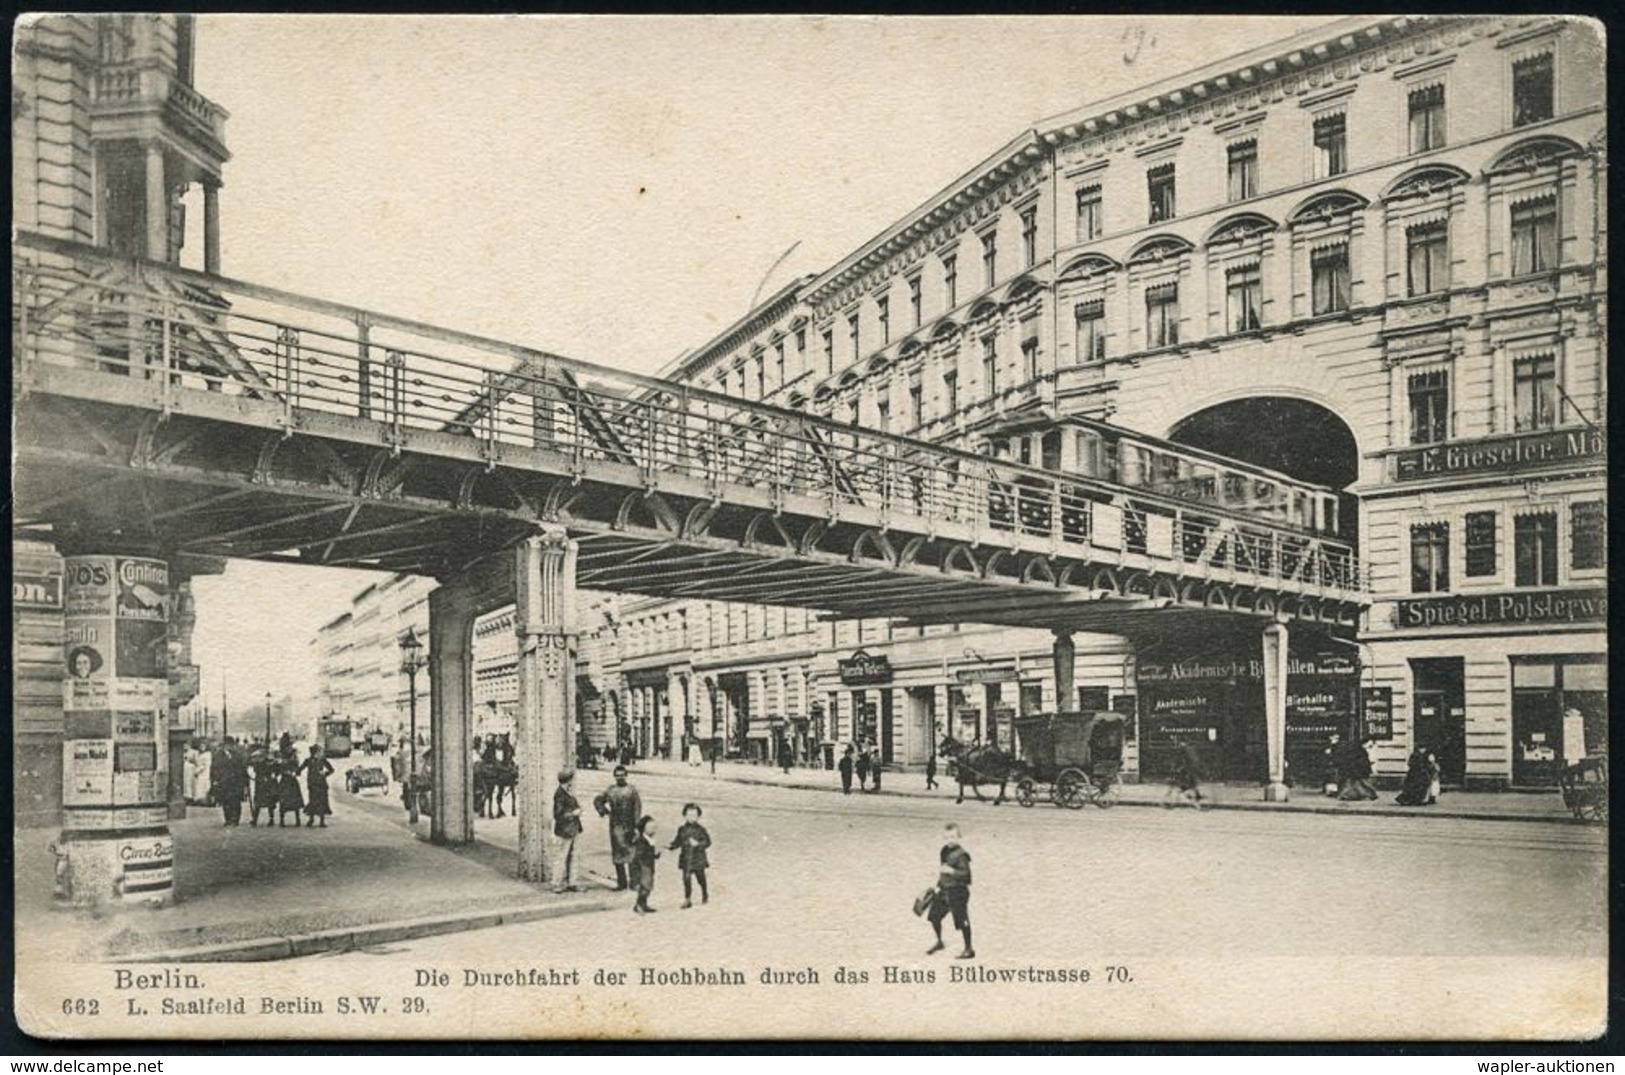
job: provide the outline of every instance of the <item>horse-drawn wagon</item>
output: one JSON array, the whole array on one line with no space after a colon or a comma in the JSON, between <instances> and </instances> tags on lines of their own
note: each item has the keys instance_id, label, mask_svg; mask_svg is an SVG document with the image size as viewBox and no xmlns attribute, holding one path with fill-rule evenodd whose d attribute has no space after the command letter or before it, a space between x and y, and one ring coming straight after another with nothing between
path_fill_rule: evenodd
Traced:
<instances>
[{"instance_id":1,"label":"horse-drawn wagon","mask_svg":"<svg viewBox=\"0 0 1625 1075\"><path fill-rule=\"evenodd\" d=\"M1031 807L1043 793L1055 804L1076 810L1090 801L1103 808L1115 804L1117 775L1121 768L1126 716L1112 711L1047 713L1015 719L1016 752L1012 753L995 746L977 743L967 746L949 737L941 745L938 752L950 761L950 772L959 787L958 802L962 802L967 786L981 800L980 785L999 784L995 806L1004 801L1007 784L1015 781L1017 802Z\"/></svg>"},{"instance_id":2,"label":"horse-drawn wagon","mask_svg":"<svg viewBox=\"0 0 1625 1075\"><path fill-rule=\"evenodd\" d=\"M1015 797L1022 807L1032 807L1044 792L1055 805L1077 810L1090 802L1103 809L1114 805L1126 718L1120 713L1102 711L1043 714L1015 719L1014 724L1024 770L1016 782Z\"/></svg>"}]
</instances>

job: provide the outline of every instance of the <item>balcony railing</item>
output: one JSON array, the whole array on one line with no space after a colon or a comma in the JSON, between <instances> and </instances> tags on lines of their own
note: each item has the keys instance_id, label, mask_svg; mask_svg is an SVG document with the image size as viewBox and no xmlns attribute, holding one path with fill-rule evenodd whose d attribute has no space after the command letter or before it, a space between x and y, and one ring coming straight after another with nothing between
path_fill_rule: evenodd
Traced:
<instances>
[{"instance_id":1,"label":"balcony railing","mask_svg":"<svg viewBox=\"0 0 1625 1075\"><path fill-rule=\"evenodd\" d=\"M254 285L151 263L111 258L93 248L27 235L14 243L14 356L16 384L26 384L31 364L63 365L156 383L167 409L181 390L203 390L272 404L288 430L299 428L303 411L375 420L382 443L399 447L418 430L472 437L492 463L525 449L563 453L573 473L657 488L668 475L700 479L716 498L730 486L770 490L776 502L816 497L834 517L858 504L879 513L884 525L930 533L949 522L996 541L1000 534L1079 560L1148 560L1178 574L1223 573L1262 585L1359 594L1367 576L1350 546L1233 512L1081 475L1060 474L852 426L510 344Z\"/></svg>"}]
</instances>

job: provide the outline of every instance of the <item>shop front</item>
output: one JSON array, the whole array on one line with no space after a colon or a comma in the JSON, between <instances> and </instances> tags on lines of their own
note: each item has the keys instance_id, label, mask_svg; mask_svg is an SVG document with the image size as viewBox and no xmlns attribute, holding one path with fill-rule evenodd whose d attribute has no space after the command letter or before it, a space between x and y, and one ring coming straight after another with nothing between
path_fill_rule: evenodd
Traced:
<instances>
[{"instance_id":1,"label":"shop front","mask_svg":"<svg viewBox=\"0 0 1625 1075\"><path fill-rule=\"evenodd\" d=\"M1593 753L1602 754L1607 750L1607 664L1603 654L1569 654L1545 656L1518 656L1511 659L1513 751L1511 769L1512 783L1523 786L1555 786L1562 769Z\"/></svg>"},{"instance_id":2,"label":"shop front","mask_svg":"<svg viewBox=\"0 0 1625 1075\"><path fill-rule=\"evenodd\" d=\"M1162 779L1172 774L1184 746L1194 747L1203 778L1242 783L1263 783L1269 778L1262 660L1256 655L1229 650L1170 658L1166 653L1147 653L1139 660L1136 675L1139 699L1139 769L1143 779ZM1285 753L1288 777L1300 784L1318 781L1331 734L1355 735L1359 688L1359 667L1353 646L1323 640L1317 648L1293 649L1288 660Z\"/></svg>"},{"instance_id":3,"label":"shop front","mask_svg":"<svg viewBox=\"0 0 1625 1075\"><path fill-rule=\"evenodd\" d=\"M848 702L852 716L852 741L858 744L875 744L880 748L882 764L891 764L894 760L894 737L896 716L892 690L893 670L888 657L858 650L848 657L837 661L837 671L842 688L847 688Z\"/></svg>"},{"instance_id":4,"label":"shop front","mask_svg":"<svg viewBox=\"0 0 1625 1075\"><path fill-rule=\"evenodd\" d=\"M1416 745L1435 753L1444 786L1550 788L1558 783L1563 769L1588 755L1605 753L1608 745L1606 591L1593 587L1568 587L1396 601L1393 622L1412 629L1405 637L1372 640L1376 660L1388 668L1387 683L1397 697L1395 722L1410 718L1405 751Z\"/></svg>"}]
</instances>

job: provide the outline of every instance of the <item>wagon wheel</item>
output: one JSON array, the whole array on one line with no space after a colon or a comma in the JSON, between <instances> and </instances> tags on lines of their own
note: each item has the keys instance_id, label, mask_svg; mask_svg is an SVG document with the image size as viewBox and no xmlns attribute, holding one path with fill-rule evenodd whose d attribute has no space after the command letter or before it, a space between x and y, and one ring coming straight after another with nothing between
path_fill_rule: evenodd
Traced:
<instances>
[{"instance_id":1,"label":"wagon wheel","mask_svg":"<svg viewBox=\"0 0 1625 1075\"><path fill-rule=\"evenodd\" d=\"M1083 772L1075 768L1068 768L1059 773L1052 790L1052 797L1058 805L1075 810L1083 807L1090 796L1087 778Z\"/></svg>"},{"instance_id":2,"label":"wagon wheel","mask_svg":"<svg viewBox=\"0 0 1625 1075\"><path fill-rule=\"evenodd\" d=\"M1113 781L1097 787L1093 802L1098 808L1107 809L1117 804L1118 799L1117 784Z\"/></svg>"},{"instance_id":3,"label":"wagon wheel","mask_svg":"<svg viewBox=\"0 0 1625 1075\"><path fill-rule=\"evenodd\" d=\"M1607 800L1598 794L1597 796L1588 796L1577 805L1576 813L1582 818L1589 821L1604 822L1608 820L1608 807Z\"/></svg>"},{"instance_id":4,"label":"wagon wheel","mask_svg":"<svg viewBox=\"0 0 1625 1075\"><path fill-rule=\"evenodd\" d=\"M1017 784L1015 790L1015 796L1019 805L1028 808L1032 807L1036 801L1036 787L1032 778L1023 778Z\"/></svg>"}]
</instances>

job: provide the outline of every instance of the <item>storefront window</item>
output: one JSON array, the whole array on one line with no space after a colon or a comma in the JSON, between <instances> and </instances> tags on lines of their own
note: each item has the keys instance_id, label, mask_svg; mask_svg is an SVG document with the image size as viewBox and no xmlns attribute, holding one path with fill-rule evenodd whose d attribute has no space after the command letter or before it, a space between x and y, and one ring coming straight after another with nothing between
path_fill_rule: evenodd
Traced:
<instances>
[{"instance_id":1,"label":"storefront window","mask_svg":"<svg viewBox=\"0 0 1625 1075\"><path fill-rule=\"evenodd\" d=\"M1512 781L1519 785L1555 785L1563 767L1591 754L1607 751L1607 665L1602 655L1576 655L1551 658L1513 659L1513 740Z\"/></svg>"}]
</instances>

